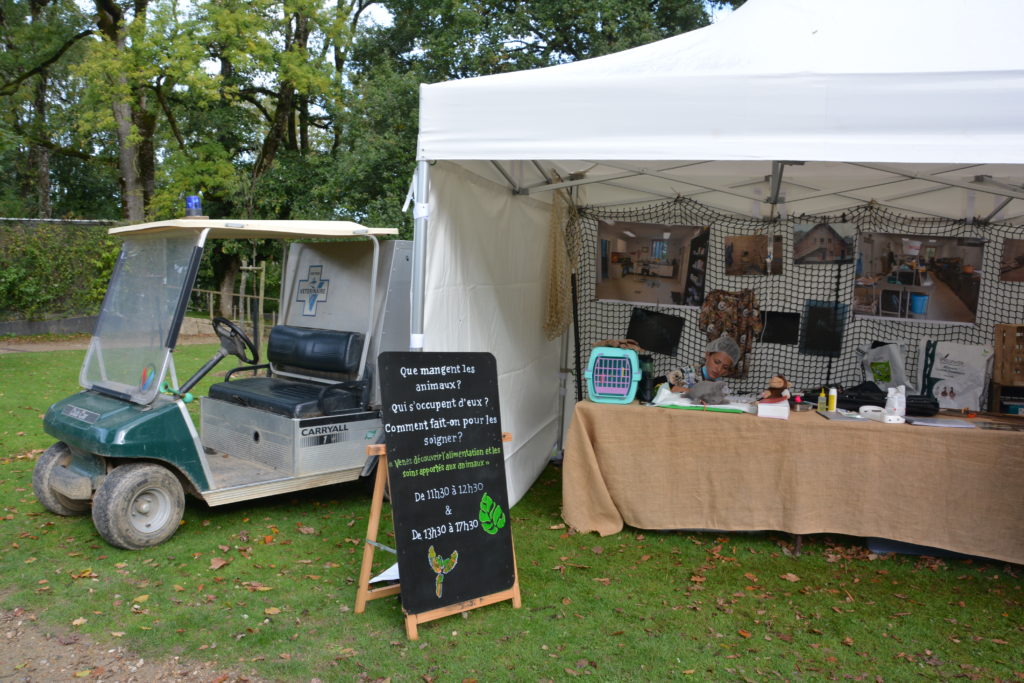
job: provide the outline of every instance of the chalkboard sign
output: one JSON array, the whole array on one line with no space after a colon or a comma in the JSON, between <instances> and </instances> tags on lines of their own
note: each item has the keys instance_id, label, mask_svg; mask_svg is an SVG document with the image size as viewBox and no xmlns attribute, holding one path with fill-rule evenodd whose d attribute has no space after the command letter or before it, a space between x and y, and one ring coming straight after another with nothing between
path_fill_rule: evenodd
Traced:
<instances>
[{"instance_id":1,"label":"chalkboard sign","mask_svg":"<svg viewBox=\"0 0 1024 683\"><path fill-rule=\"evenodd\" d=\"M380 354L378 362L389 483L398 558L402 605L406 613L417 614L478 598L511 588L515 575L499 409L496 364L493 355L484 353L389 352Z\"/></svg>"}]
</instances>

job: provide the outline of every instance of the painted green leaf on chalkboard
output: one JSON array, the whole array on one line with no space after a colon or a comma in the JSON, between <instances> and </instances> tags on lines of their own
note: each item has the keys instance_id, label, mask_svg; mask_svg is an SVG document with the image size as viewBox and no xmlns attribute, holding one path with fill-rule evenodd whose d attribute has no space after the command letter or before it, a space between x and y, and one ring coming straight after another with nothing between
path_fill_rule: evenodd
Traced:
<instances>
[{"instance_id":1,"label":"painted green leaf on chalkboard","mask_svg":"<svg viewBox=\"0 0 1024 683\"><path fill-rule=\"evenodd\" d=\"M506 517L504 512L500 506L486 493L483 494L480 505L479 519L485 532L492 535L495 534L505 526L506 522Z\"/></svg>"}]
</instances>

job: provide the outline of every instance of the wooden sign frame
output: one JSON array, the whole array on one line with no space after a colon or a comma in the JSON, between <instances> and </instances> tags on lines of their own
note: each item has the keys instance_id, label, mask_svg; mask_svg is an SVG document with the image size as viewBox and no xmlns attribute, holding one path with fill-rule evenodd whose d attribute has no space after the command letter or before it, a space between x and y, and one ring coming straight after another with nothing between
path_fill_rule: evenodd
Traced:
<instances>
[{"instance_id":1,"label":"wooden sign frame","mask_svg":"<svg viewBox=\"0 0 1024 683\"><path fill-rule=\"evenodd\" d=\"M369 601L398 594L401 589L399 583L376 588L369 587L375 550L382 545L377 542L385 492L387 486L388 466L385 444L375 444L367 447L367 455L377 455L378 460L369 518L356 594L355 614L363 613ZM424 623L506 600L511 600L514 609L522 606L517 567L513 545L513 585L508 589L429 611L411 614L403 609L407 637L411 640L418 640L418 625ZM510 433L502 433L502 442L511 441Z\"/></svg>"}]
</instances>

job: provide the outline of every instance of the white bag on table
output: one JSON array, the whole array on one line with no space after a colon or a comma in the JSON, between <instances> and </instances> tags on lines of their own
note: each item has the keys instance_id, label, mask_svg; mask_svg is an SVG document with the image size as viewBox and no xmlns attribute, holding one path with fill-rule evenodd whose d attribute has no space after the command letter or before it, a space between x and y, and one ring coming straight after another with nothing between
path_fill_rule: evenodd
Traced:
<instances>
[{"instance_id":1,"label":"white bag on table","mask_svg":"<svg viewBox=\"0 0 1024 683\"><path fill-rule=\"evenodd\" d=\"M986 387L993 360L993 348L989 345L974 345L921 339L918 366L918 383L922 394L936 398L941 409L962 409L979 410Z\"/></svg>"}]
</instances>

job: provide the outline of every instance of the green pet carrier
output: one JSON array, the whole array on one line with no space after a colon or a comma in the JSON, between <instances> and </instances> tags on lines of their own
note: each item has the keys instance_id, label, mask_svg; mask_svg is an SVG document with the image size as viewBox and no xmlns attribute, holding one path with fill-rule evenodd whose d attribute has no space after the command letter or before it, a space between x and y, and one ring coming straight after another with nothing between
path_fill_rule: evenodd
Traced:
<instances>
[{"instance_id":1,"label":"green pet carrier","mask_svg":"<svg viewBox=\"0 0 1024 683\"><path fill-rule=\"evenodd\" d=\"M588 387L588 396L592 401L607 403L629 403L633 401L641 375L638 356L635 350L607 347L597 347L592 350L585 374Z\"/></svg>"}]
</instances>

